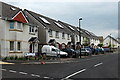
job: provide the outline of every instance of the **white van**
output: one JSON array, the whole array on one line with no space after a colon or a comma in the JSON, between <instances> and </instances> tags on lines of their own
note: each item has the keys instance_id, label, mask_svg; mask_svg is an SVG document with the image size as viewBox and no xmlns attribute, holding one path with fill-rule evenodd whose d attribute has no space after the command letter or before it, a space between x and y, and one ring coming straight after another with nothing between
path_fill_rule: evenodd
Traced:
<instances>
[{"instance_id":1,"label":"white van","mask_svg":"<svg viewBox=\"0 0 120 80\"><path fill-rule=\"evenodd\" d=\"M46 54L46 56L56 56L57 58L58 55L63 56L68 56L68 53L61 51L57 48L53 46L48 45L44 45L42 48L42 53Z\"/></svg>"}]
</instances>

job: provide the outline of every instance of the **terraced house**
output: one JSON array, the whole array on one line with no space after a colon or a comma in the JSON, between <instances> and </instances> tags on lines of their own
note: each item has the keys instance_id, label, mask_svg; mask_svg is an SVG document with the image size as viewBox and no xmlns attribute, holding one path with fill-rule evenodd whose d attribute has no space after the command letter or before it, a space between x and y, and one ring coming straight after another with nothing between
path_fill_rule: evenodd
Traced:
<instances>
[{"instance_id":1,"label":"terraced house","mask_svg":"<svg viewBox=\"0 0 120 80\"><path fill-rule=\"evenodd\" d=\"M33 23L33 19L31 19L29 15L24 14L24 10L23 12L20 8L15 7L11 5L5 4L7 3L0 2L0 56L4 57L7 56L20 56L24 54L22 53L29 52L36 52L38 51L38 47L37 42L38 42L37 37L38 35L37 30L36 32L38 26L34 24Z\"/></svg>"},{"instance_id":2,"label":"terraced house","mask_svg":"<svg viewBox=\"0 0 120 80\"><path fill-rule=\"evenodd\" d=\"M56 20L31 11L26 9L23 10L19 8L15 7L11 5L5 4L7 3L0 2L0 55L4 57L7 56L23 56L23 53L29 52L33 52L37 53L37 52L41 53L41 50L42 46L47 44L56 46L57 48L62 49L68 47L76 49L76 48L80 46L79 43L79 28L69 24L62 21ZM84 44L92 44L96 45L100 43L99 40L99 38L94 34L84 29L81 29L81 43Z\"/></svg>"}]
</instances>

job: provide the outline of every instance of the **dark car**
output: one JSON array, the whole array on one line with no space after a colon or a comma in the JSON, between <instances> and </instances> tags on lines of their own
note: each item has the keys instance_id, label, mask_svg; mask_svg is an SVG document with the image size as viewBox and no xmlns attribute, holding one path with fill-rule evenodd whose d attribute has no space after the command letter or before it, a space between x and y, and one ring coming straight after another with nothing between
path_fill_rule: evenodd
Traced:
<instances>
[{"instance_id":1,"label":"dark car","mask_svg":"<svg viewBox=\"0 0 120 80\"><path fill-rule=\"evenodd\" d=\"M104 54L104 49L102 48L96 48L95 50L95 54Z\"/></svg>"},{"instance_id":2,"label":"dark car","mask_svg":"<svg viewBox=\"0 0 120 80\"><path fill-rule=\"evenodd\" d=\"M110 52L111 51L110 48L103 48L104 50L104 52Z\"/></svg>"},{"instance_id":3,"label":"dark car","mask_svg":"<svg viewBox=\"0 0 120 80\"><path fill-rule=\"evenodd\" d=\"M68 53L68 57L72 58L70 57L76 57L77 56L77 52L73 49L69 48L66 48L61 50Z\"/></svg>"}]
</instances>

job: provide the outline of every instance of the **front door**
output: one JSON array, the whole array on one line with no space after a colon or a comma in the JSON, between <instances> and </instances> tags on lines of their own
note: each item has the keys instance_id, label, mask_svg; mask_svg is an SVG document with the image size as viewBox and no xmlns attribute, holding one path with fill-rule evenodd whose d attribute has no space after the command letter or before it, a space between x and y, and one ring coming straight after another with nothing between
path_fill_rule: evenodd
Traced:
<instances>
[{"instance_id":1,"label":"front door","mask_svg":"<svg viewBox=\"0 0 120 80\"><path fill-rule=\"evenodd\" d=\"M32 53L32 44L30 44L29 48L29 52Z\"/></svg>"}]
</instances>

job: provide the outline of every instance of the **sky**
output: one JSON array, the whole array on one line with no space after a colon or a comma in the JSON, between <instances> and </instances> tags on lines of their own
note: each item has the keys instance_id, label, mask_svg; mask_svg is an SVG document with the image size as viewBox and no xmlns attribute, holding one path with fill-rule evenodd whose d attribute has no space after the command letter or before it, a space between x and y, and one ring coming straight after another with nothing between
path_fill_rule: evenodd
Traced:
<instances>
[{"instance_id":1,"label":"sky","mask_svg":"<svg viewBox=\"0 0 120 80\"><path fill-rule=\"evenodd\" d=\"M99 36L103 36L104 38L108 35L110 34L115 38L119 37L118 36L118 0L4 0L3 2L16 6L23 9L27 9L38 13L56 20L60 20L64 22L68 23L77 27L79 25L78 21L80 17L81 18L83 19L81 22L81 28L82 28L94 33L95 35ZM0 0L1 1L3 0Z\"/></svg>"}]
</instances>

